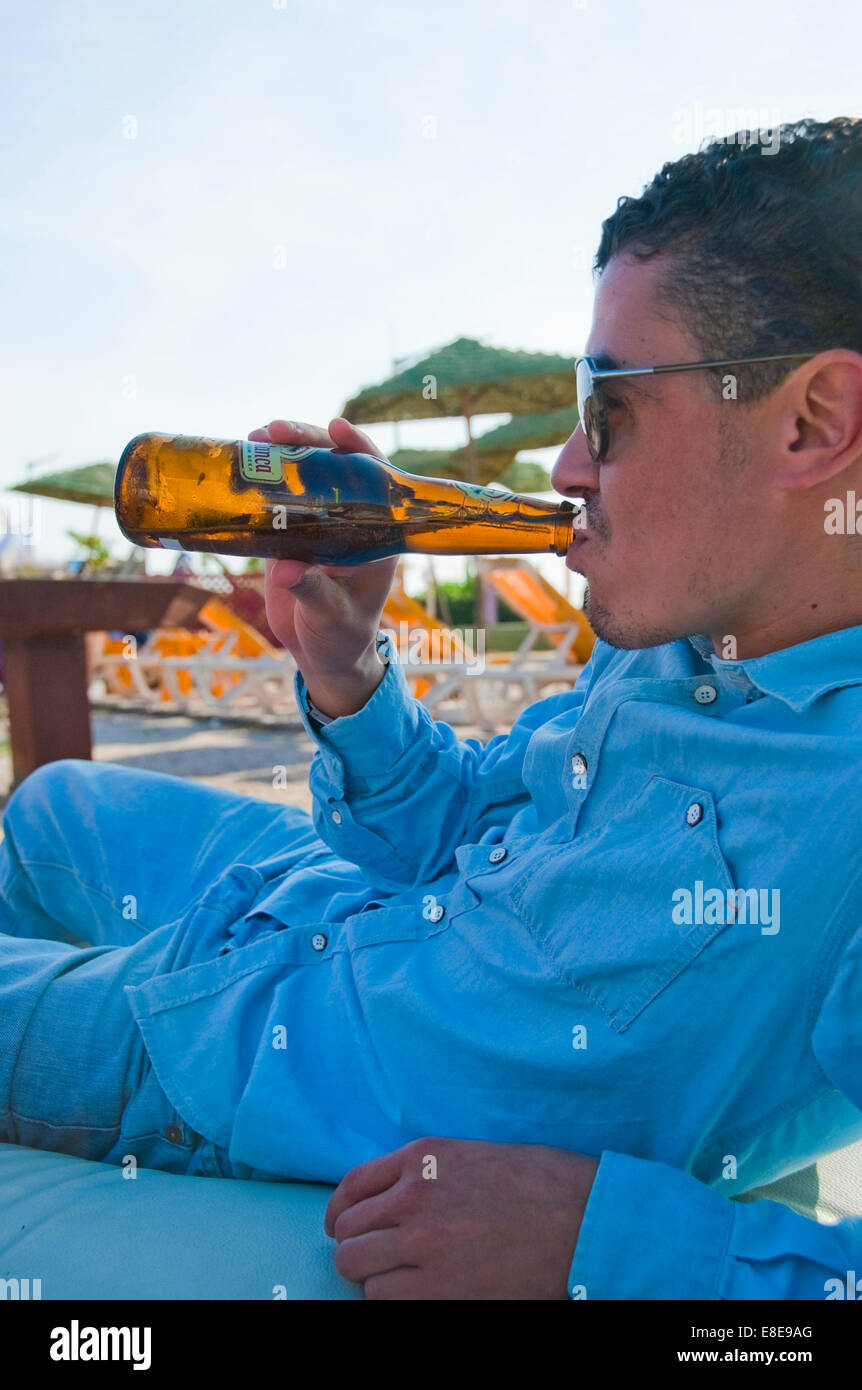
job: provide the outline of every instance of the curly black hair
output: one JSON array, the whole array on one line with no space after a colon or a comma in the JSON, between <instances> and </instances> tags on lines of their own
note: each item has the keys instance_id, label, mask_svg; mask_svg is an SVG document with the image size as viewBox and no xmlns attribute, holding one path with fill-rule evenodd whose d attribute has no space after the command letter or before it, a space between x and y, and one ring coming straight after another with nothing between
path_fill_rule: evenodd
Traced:
<instances>
[{"instance_id":1,"label":"curly black hair","mask_svg":"<svg viewBox=\"0 0 862 1390\"><path fill-rule=\"evenodd\" d=\"M681 316L706 359L848 348L862 353L862 120L841 117L823 123L808 119L780 126L780 137L773 150L749 139L749 132L707 141L698 151L666 164L638 198L620 197L615 212L605 220L593 268L600 273L613 256L623 251L642 260L664 251L672 258L662 285L669 306ZM768 364L738 369L739 400L755 400L774 388L794 364Z\"/></svg>"}]
</instances>

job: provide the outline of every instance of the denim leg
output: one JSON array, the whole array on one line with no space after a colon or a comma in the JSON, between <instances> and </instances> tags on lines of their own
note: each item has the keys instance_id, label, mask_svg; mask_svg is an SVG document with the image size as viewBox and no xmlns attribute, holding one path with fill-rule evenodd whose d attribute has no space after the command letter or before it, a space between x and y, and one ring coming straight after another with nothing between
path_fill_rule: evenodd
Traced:
<instances>
[{"instance_id":1,"label":"denim leg","mask_svg":"<svg viewBox=\"0 0 862 1390\"><path fill-rule=\"evenodd\" d=\"M298 865L314 844L320 846L307 813L159 774L86 761L64 760L41 766L18 787L6 808L0 858L0 933L98 945L132 945L153 928L181 921L204 892L234 864L277 863L281 855L287 868L292 853Z\"/></svg>"},{"instance_id":2,"label":"denim leg","mask_svg":"<svg viewBox=\"0 0 862 1390\"><path fill-rule=\"evenodd\" d=\"M81 1157L123 1164L132 1156L139 1165L179 1172L233 1175L219 1160L214 1146L194 1130L174 1108L160 1087L123 988L216 956L227 940L227 918L233 913L203 902L190 912L185 922L153 930L132 946L80 948L54 941L0 935L0 1141L74 1154ZM228 878L226 886L241 895L243 884Z\"/></svg>"},{"instance_id":3,"label":"denim leg","mask_svg":"<svg viewBox=\"0 0 862 1390\"><path fill-rule=\"evenodd\" d=\"M162 928L131 947L93 947L82 949L58 942L0 935L0 1138L7 1142L73 1153L83 1157L102 1159L118 1137L125 1107L137 1093L150 1067L143 1043L123 993L123 986L147 979L171 957L171 928Z\"/></svg>"},{"instance_id":4,"label":"denim leg","mask_svg":"<svg viewBox=\"0 0 862 1390\"><path fill-rule=\"evenodd\" d=\"M160 1088L124 994L124 987L217 955L228 940L228 925L244 915L262 882L298 866L323 848L306 813L167 777L104 764L62 761L38 769L18 788L7 807L0 858L0 1139L122 1164L130 1160L169 1171L232 1175L226 1156L183 1121Z\"/></svg>"}]
</instances>

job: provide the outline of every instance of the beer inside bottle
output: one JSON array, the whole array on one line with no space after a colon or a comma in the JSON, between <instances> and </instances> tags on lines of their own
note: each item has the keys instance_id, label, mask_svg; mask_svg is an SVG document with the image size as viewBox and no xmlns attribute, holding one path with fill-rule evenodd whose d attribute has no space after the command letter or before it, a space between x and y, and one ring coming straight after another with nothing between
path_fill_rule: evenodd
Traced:
<instances>
[{"instance_id":1,"label":"beer inside bottle","mask_svg":"<svg viewBox=\"0 0 862 1390\"><path fill-rule=\"evenodd\" d=\"M550 503L497 488L408 474L376 456L321 448L148 433L132 438L121 456L115 482L115 510L122 533L137 545L245 556L292 558L311 563L354 565L399 553L454 554L565 553L572 541L574 509L570 502Z\"/></svg>"}]
</instances>

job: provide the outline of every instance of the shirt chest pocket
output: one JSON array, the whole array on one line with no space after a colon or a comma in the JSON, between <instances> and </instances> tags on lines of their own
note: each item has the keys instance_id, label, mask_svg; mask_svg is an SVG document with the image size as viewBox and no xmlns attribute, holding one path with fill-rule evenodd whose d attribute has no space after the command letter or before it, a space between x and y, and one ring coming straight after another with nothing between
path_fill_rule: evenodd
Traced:
<instances>
[{"instance_id":1,"label":"shirt chest pocket","mask_svg":"<svg viewBox=\"0 0 862 1390\"><path fill-rule=\"evenodd\" d=\"M736 887L719 842L715 806L711 791L655 776L624 811L582 837L549 848L512 887L511 905L535 938L557 976L590 997L615 1031L622 1033L677 978L724 929Z\"/></svg>"}]
</instances>

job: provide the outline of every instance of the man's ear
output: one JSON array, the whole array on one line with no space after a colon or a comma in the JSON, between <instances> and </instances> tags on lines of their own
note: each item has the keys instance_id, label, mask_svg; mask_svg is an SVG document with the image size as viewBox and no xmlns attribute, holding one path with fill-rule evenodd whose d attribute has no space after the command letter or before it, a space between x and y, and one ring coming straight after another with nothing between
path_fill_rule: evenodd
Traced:
<instances>
[{"instance_id":1,"label":"man's ear","mask_svg":"<svg viewBox=\"0 0 862 1390\"><path fill-rule=\"evenodd\" d=\"M793 373L780 390L782 460L778 472L780 486L792 490L811 488L836 476L862 458L862 354L846 349L836 349L821 353Z\"/></svg>"}]
</instances>

